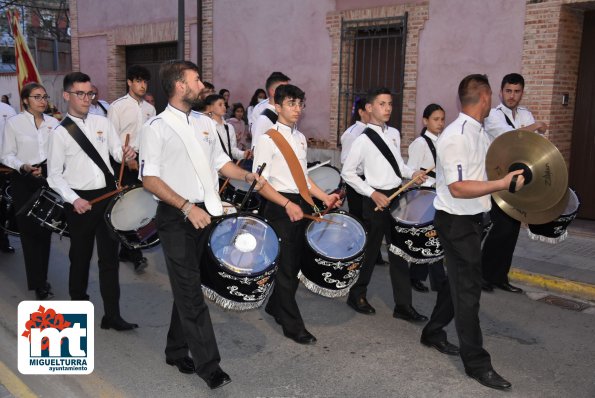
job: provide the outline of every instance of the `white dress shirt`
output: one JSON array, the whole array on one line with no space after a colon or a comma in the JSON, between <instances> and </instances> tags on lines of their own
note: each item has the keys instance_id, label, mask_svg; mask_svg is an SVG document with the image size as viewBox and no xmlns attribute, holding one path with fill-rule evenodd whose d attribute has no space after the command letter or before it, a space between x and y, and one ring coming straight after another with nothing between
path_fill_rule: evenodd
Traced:
<instances>
[{"instance_id":1,"label":"white dress shirt","mask_svg":"<svg viewBox=\"0 0 595 398\"><path fill-rule=\"evenodd\" d=\"M356 121L356 122L345 130L340 139L342 148L340 158L342 164L344 164L348 154L356 138L359 137L366 127L366 124L360 121Z\"/></svg>"},{"instance_id":2,"label":"white dress shirt","mask_svg":"<svg viewBox=\"0 0 595 398\"><path fill-rule=\"evenodd\" d=\"M256 120L264 110L268 107L267 105L269 102L268 98L262 100L252 107L249 107L248 116L247 114L248 120L248 122L249 126L253 126L255 124ZM274 105L272 109L274 112ZM249 109L252 108L251 110Z\"/></svg>"},{"instance_id":3,"label":"white dress shirt","mask_svg":"<svg viewBox=\"0 0 595 398\"><path fill-rule=\"evenodd\" d=\"M511 109L500 103L496 108L492 108L488 117L484 121L484 127L491 140L492 141L500 135L506 132L525 127L535 123L535 121L531 112L525 108L520 106L516 108L516 117L513 117L513 113ZM514 126L509 125L506 119L507 116L513 125Z\"/></svg>"},{"instance_id":4,"label":"white dress shirt","mask_svg":"<svg viewBox=\"0 0 595 398\"><path fill-rule=\"evenodd\" d=\"M396 174L389 162L382 154L376 146L365 134L361 134L354 142L343 166L341 175L346 182L360 194L370 197L376 189L388 190L398 187L403 182ZM369 123L367 126L377 132L389 148L396 160L403 178L412 178L413 171L404 162L400 153L400 135L397 129L385 126L383 127ZM358 170L362 170L366 179L365 181L360 178L358 174Z\"/></svg>"},{"instance_id":5,"label":"white dress shirt","mask_svg":"<svg viewBox=\"0 0 595 398\"><path fill-rule=\"evenodd\" d=\"M197 174L183 142L178 135L167 122L158 115L144 124L140 137L140 178L147 176L153 176L158 177L173 190L178 194L193 203L204 202L204 188ZM195 135L208 159L215 190L218 191L218 180L217 171L232 160L224 153L219 141L214 121L205 115L193 111L190 116L168 104L167 109L174 113L179 119L193 128Z\"/></svg>"},{"instance_id":6,"label":"white dress shirt","mask_svg":"<svg viewBox=\"0 0 595 398\"><path fill-rule=\"evenodd\" d=\"M490 195L486 195L476 198L468 199L454 198L451 194L448 185L458 181L487 181L487 175L485 167L485 160L490 140L483 127L478 121L461 112L457 119L450 124L443 132L437 142L437 166L436 191L437 195L434 201L434 208L456 215L472 215L489 211L491 207Z\"/></svg>"},{"instance_id":7,"label":"white dress shirt","mask_svg":"<svg viewBox=\"0 0 595 398\"><path fill-rule=\"evenodd\" d=\"M108 118L112 123L119 134L121 142L125 142L126 134L130 134L129 145L138 152L139 140L139 133L144 123L156 115L155 108L150 104L142 99L138 101L128 94L112 102L108 112Z\"/></svg>"},{"instance_id":8,"label":"white dress shirt","mask_svg":"<svg viewBox=\"0 0 595 398\"><path fill-rule=\"evenodd\" d=\"M49 138L55 127L59 124L58 120L48 115L42 114L43 120L39 128L36 127L33 114L25 111L7 120L4 130L4 144L0 155L2 163L18 171L23 164L39 164L48 158L48 152Z\"/></svg>"},{"instance_id":9,"label":"white dress shirt","mask_svg":"<svg viewBox=\"0 0 595 398\"><path fill-rule=\"evenodd\" d=\"M2 153L3 137L5 123L6 123L7 119L17 114L15 110L10 105L0 102L0 154Z\"/></svg>"},{"instance_id":10,"label":"white dress shirt","mask_svg":"<svg viewBox=\"0 0 595 398\"><path fill-rule=\"evenodd\" d=\"M91 104L89 110L89 114L93 114L106 117L107 115L107 111L109 111L110 106L106 101L102 100L98 100L97 102L102 104L105 109L105 111L97 104L98 105Z\"/></svg>"},{"instance_id":11,"label":"white dress shirt","mask_svg":"<svg viewBox=\"0 0 595 398\"><path fill-rule=\"evenodd\" d=\"M72 203L80 197L73 190L94 190L106 187L105 176L101 170L79 145L65 128L59 124L50 136L48 155L48 184L54 190L68 203ZM103 116L88 114L84 120L67 114L78 126L95 148L112 174L114 173L109 160L110 155L119 163L122 159L122 143L111 122Z\"/></svg>"},{"instance_id":12,"label":"white dress shirt","mask_svg":"<svg viewBox=\"0 0 595 398\"><path fill-rule=\"evenodd\" d=\"M244 151L238 148L237 143L237 139L234 126L224 121L220 124L215 121L216 125L216 129L219 136L224 147L224 151L228 154L230 154L232 158L237 159L244 159ZM228 142L228 133L230 138L229 142L231 143L231 151L230 153ZM227 133L225 126L230 130Z\"/></svg>"},{"instance_id":13,"label":"white dress shirt","mask_svg":"<svg viewBox=\"0 0 595 398\"><path fill-rule=\"evenodd\" d=\"M408 159L407 166L414 170L428 169L435 166L434 158L428 144L422 135L415 139L410 145L408 149ZM432 133L427 129L424 134L429 138L436 148L438 136ZM421 185L423 186L430 187L435 185L435 178L428 176L427 180Z\"/></svg>"},{"instance_id":14,"label":"white dress shirt","mask_svg":"<svg viewBox=\"0 0 595 398\"><path fill-rule=\"evenodd\" d=\"M271 109L276 115L275 107L267 102L265 104L264 101L257 105L253 113L253 118L255 121L252 127L252 143L253 147L259 142L258 140L260 136L264 134L275 125L268 117L261 113L266 109Z\"/></svg>"},{"instance_id":15,"label":"white dress shirt","mask_svg":"<svg viewBox=\"0 0 595 398\"><path fill-rule=\"evenodd\" d=\"M262 175L269 182L276 191L287 193L299 193L299 190L294 180L288 165L283 155L271 138L266 134L262 134L255 148L253 167L255 173L260 164L267 163ZM280 132L290 145L297 157L301 166L305 176L307 176L307 142L305 136L296 129L278 122L270 127Z\"/></svg>"}]
</instances>

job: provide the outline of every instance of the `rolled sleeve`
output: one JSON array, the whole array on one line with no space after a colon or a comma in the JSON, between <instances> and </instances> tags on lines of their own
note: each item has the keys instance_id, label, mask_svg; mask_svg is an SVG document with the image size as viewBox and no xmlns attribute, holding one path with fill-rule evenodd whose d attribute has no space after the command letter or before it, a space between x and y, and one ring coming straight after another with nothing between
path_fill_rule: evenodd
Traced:
<instances>
[{"instance_id":1,"label":"rolled sleeve","mask_svg":"<svg viewBox=\"0 0 595 398\"><path fill-rule=\"evenodd\" d=\"M443 170L445 183L448 185L458 181L463 181L467 179L466 173L468 165L467 162L467 156L465 156L466 147L462 135L454 135L440 145L439 154L440 160Z\"/></svg>"},{"instance_id":2,"label":"rolled sleeve","mask_svg":"<svg viewBox=\"0 0 595 398\"><path fill-rule=\"evenodd\" d=\"M160 170L162 146L163 144L160 136L157 130L147 123L142 127L140 137L139 160L140 158L139 176L141 179L146 176L160 177Z\"/></svg>"}]
</instances>

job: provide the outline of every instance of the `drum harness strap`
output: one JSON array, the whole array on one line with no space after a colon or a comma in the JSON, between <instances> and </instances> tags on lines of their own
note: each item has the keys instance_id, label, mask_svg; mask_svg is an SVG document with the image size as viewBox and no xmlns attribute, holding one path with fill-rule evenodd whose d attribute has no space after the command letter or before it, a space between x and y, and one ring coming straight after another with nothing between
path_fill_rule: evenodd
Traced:
<instances>
[{"instance_id":1,"label":"drum harness strap","mask_svg":"<svg viewBox=\"0 0 595 398\"><path fill-rule=\"evenodd\" d=\"M223 140L219 134L217 134L218 137L222 147L224 151L229 157L231 159L233 159L231 152L231 145L229 132L229 128L227 124L225 123L223 124L227 134L228 149L227 150Z\"/></svg>"},{"instance_id":2,"label":"drum harness strap","mask_svg":"<svg viewBox=\"0 0 595 398\"><path fill-rule=\"evenodd\" d=\"M436 150L434 145L430 137L427 136L424 131L424 134L422 134L422 137L426 142L430 150L434 160L434 164L436 164L437 155L436 154ZM426 174L432 178L436 178L436 173L433 171L431 171ZM427 169L421 168L421 170L425 171Z\"/></svg>"},{"instance_id":3,"label":"drum harness strap","mask_svg":"<svg viewBox=\"0 0 595 398\"><path fill-rule=\"evenodd\" d=\"M403 178L397 162L393 154L390 150L388 146L380 136L379 134L372 129L368 127L363 132L374 144L389 163L392 167L396 175L402 180Z\"/></svg>"},{"instance_id":4,"label":"drum harness strap","mask_svg":"<svg viewBox=\"0 0 595 398\"><path fill-rule=\"evenodd\" d=\"M106 183L106 188L115 189L116 187L116 182L115 177L109 170L109 169L93 145L81 130L71 118L67 117L61 122L61 124L87 155L100 169L104 175Z\"/></svg>"},{"instance_id":5,"label":"drum harness strap","mask_svg":"<svg viewBox=\"0 0 595 398\"><path fill-rule=\"evenodd\" d=\"M501 108L498 108L503 114L508 125L512 127L514 129L516 129L516 127L512 122L510 119L504 112Z\"/></svg>"},{"instance_id":6,"label":"drum harness strap","mask_svg":"<svg viewBox=\"0 0 595 398\"><path fill-rule=\"evenodd\" d=\"M273 111L271 109L267 108L260 114L265 116L274 124L276 123L278 119L278 115Z\"/></svg>"},{"instance_id":7,"label":"drum harness strap","mask_svg":"<svg viewBox=\"0 0 595 398\"><path fill-rule=\"evenodd\" d=\"M308 189L306 178L298 159L290 144L287 141L280 132L274 129L269 129L266 133L273 141L280 151L289 167L292 176L298 188L300 195L313 209L315 213L320 213L320 211L313 200Z\"/></svg>"}]
</instances>

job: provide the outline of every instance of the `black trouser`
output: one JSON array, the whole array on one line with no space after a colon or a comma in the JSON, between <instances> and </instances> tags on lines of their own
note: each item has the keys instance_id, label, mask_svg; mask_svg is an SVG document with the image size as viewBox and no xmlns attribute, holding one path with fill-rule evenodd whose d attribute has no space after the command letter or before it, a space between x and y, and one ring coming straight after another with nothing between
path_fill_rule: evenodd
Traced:
<instances>
[{"instance_id":1,"label":"black trouser","mask_svg":"<svg viewBox=\"0 0 595 398\"><path fill-rule=\"evenodd\" d=\"M443 261L442 260L429 264L423 263L424 264L410 263L410 276L412 280L425 281L429 274L430 280L430 285L432 290L438 291L443 281L446 280L446 275L444 269Z\"/></svg>"},{"instance_id":2,"label":"black trouser","mask_svg":"<svg viewBox=\"0 0 595 398\"><path fill-rule=\"evenodd\" d=\"M266 307L268 312L277 317L285 330L291 333L298 333L305 329L305 325L298 307L295 296L299 283L297 276L301 268L302 258L305 248L305 229L310 221L305 219L295 222L291 222L284 208L268 200L264 210L264 216L281 239L279 266L276 274L274 287ZM300 205L304 213L311 214L313 209L303 200L299 194L280 193L293 202Z\"/></svg>"},{"instance_id":3,"label":"black trouser","mask_svg":"<svg viewBox=\"0 0 595 398\"><path fill-rule=\"evenodd\" d=\"M363 200L363 196L359 194L356 190L351 187L350 185L346 184L346 194L349 212L351 214L355 216L360 220L363 220L363 211L362 206ZM381 253L379 248L377 255L377 261L382 259ZM390 238L390 235L386 235L387 241L388 242ZM364 176L360 176L361 178L365 180Z\"/></svg>"},{"instance_id":4,"label":"black trouser","mask_svg":"<svg viewBox=\"0 0 595 398\"><path fill-rule=\"evenodd\" d=\"M371 279L379 250L384 236L391 236L391 229L392 225L390 211L386 208L382 211L374 211L376 205L372 199L368 197L364 197L362 202L363 214L363 220L368 232L368 239L364 253L364 257L358 280L351 288L349 294L351 298L356 299L366 295L367 291L367 287ZM407 261L389 251L388 255L390 264L389 269L395 304L398 306L410 306L412 302L411 284L409 270ZM376 190L388 196L395 192L398 188L390 190Z\"/></svg>"},{"instance_id":5,"label":"black trouser","mask_svg":"<svg viewBox=\"0 0 595 398\"><path fill-rule=\"evenodd\" d=\"M508 277L520 229L520 222L512 218L502 211L492 198L492 208L490 212L490 217L493 224L484 244L482 252L482 265L483 277L486 282L499 284L508 282Z\"/></svg>"},{"instance_id":6,"label":"black trouser","mask_svg":"<svg viewBox=\"0 0 595 398\"><path fill-rule=\"evenodd\" d=\"M64 208L70 236L70 246L69 255L70 261L69 292L72 300L89 300L87 292L90 265L95 241L97 242L97 250L99 273L99 284L104 307L105 315L110 318L120 317L119 302L120 293L119 278L118 241L112 235L104 218L105 210L110 200L104 200L92 205L91 210L81 214L75 212L72 205L65 203ZM98 190L75 191L82 199L91 200L113 190L109 188L96 189Z\"/></svg>"},{"instance_id":7,"label":"black trouser","mask_svg":"<svg viewBox=\"0 0 595 398\"><path fill-rule=\"evenodd\" d=\"M51 230L42 227L40 223L27 215L27 210L17 215L16 218L19 229L25 264L28 289L33 290L39 288L44 288L47 281L48 267L50 253L51 239ZM18 173L12 173L11 177L13 201L13 208L17 211L24 205L32 200L41 187L45 185L45 178L39 177L35 177L30 174L23 175Z\"/></svg>"},{"instance_id":8,"label":"black trouser","mask_svg":"<svg viewBox=\"0 0 595 398\"><path fill-rule=\"evenodd\" d=\"M483 227L483 215L464 216L454 215L438 210L435 215L434 224L444 248L448 279L448 283L443 283L438 293L436 304L429 321L422 331L422 335L432 341L441 341L446 339L446 334L443 329L454 318L460 346L460 354L467 372L483 371L492 369L490 355L483 347L483 341L479 318L479 314L481 290L481 239Z\"/></svg>"},{"instance_id":9,"label":"black trouser","mask_svg":"<svg viewBox=\"0 0 595 398\"><path fill-rule=\"evenodd\" d=\"M138 170L131 170L125 165L123 172L122 183L121 181L122 186L140 185L142 183L138 178ZM138 261L142 259L142 254L141 249L132 249L127 247L123 244L120 244L120 257L134 261ZM111 156L110 159L112 167L118 178L121 166L121 163L116 162ZM138 153L137 158L138 160Z\"/></svg>"},{"instance_id":10,"label":"black trouser","mask_svg":"<svg viewBox=\"0 0 595 398\"><path fill-rule=\"evenodd\" d=\"M203 378L218 368L220 357L208 308L201 287L200 265L207 243L210 228L200 229L195 229L189 221L185 221L181 210L160 202L157 209L156 220L174 299L165 353L167 359L175 360L187 356L190 349L195 366L196 373Z\"/></svg>"}]
</instances>

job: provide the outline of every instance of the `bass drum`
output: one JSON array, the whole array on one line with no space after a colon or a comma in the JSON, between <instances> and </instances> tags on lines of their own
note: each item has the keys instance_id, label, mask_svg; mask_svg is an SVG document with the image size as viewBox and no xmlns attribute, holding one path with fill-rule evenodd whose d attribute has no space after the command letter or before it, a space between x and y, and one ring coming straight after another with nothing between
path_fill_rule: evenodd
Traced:
<instances>
[{"instance_id":1,"label":"bass drum","mask_svg":"<svg viewBox=\"0 0 595 398\"><path fill-rule=\"evenodd\" d=\"M272 290L280 249L279 239L277 234L271 226L260 216L245 213L227 215L215 220L208 238L208 246L200 265L203 292L206 297L225 309L244 311L260 307L264 302Z\"/></svg>"},{"instance_id":2,"label":"bass drum","mask_svg":"<svg viewBox=\"0 0 595 398\"><path fill-rule=\"evenodd\" d=\"M545 224L529 224L527 232L531 239L554 244L564 241L568 235L567 229L570 224L576 217L580 206L580 202L576 194L572 189L568 188L569 199L564 212L557 219Z\"/></svg>"},{"instance_id":3,"label":"bass drum","mask_svg":"<svg viewBox=\"0 0 595 398\"><path fill-rule=\"evenodd\" d=\"M367 240L367 233L360 221L344 211L335 211L325 214L324 218L334 223L312 221L306 229L306 253L298 277L307 288L313 292L326 297L339 297L347 295L351 287L357 280Z\"/></svg>"}]
</instances>

